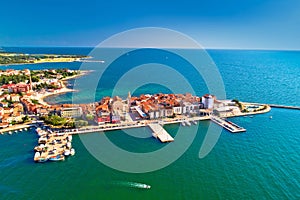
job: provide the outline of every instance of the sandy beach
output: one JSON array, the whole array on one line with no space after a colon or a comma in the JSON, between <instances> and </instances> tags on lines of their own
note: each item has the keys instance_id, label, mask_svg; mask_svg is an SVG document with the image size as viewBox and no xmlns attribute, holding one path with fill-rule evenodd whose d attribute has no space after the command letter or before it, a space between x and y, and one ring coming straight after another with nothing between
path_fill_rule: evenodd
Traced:
<instances>
[{"instance_id":1,"label":"sandy beach","mask_svg":"<svg viewBox=\"0 0 300 200\"><path fill-rule=\"evenodd\" d=\"M83 70L85 71L80 71L80 74L79 74L72 76L64 78L61 80L62 88L60 89L54 90L53 92L49 92L39 93L34 96L33 95L33 100L34 99L38 100L40 104L47 106L50 106L44 99L47 97L55 95L58 95L70 92L78 92L77 90L71 89L66 87L65 83L69 80L73 79L86 75L91 72L93 71L91 70Z\"/></svg>"}]
</instances>

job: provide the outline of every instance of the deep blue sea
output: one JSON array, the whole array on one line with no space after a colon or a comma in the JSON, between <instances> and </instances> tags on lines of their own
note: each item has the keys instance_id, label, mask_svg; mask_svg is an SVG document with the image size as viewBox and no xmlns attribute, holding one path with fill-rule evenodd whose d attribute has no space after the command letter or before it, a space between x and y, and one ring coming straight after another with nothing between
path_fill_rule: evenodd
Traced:
<instances>
[{"instance_id":1,"label":"deep blue sea","mask_svg":"<svg viewBox=\"0 0 300 200\"><path fill-rule=\"evenodd\" d=\"M33 162L33 148L37 142L37 138L33 130L25 131L10 135L0 135L0 199L160 199L300 199L300 110L279 109L273 108L271 112L253 117L238 117L229 119L247 129L246 133L232 134L223 130L218 141L210 153L201 160L198 156L200 148L211 122L205 121L198 122L197 134L192 143L179 159L163 169L146 173L126 173L108 167L92 156L82 143L79 136L74 136L73 145L76 150L76 155L63 162L38 164ZM300 51L240 50L206 50L219 70L224 83L227 99L237 98L243 101L300 106ZM111 64L121 68L112 67L106 70L96 88L93 87L97 70L101 70L101 64L85 63L87 69L95 70L77 80L70 80L70 86L81 90L73 95L69 93L48 98L49 103L89 102L113 93L122 96L126 96L131 85L125 82L116 88L117 81L123 78L122 73L126 72L133 66L140 64L140 60L149 62L151 67L151 60L165 64L172 65L179 72L185 74L198 96L209 92L204 80L185 68L187 63L166 52L154 51L147 52L147 58L141 56L137 59L129 59L123 58ZM174 145L181 145L179 140L169 144L162 144L153 138L131 137L146 134L146 130L142 128L125 131L114 131L104 133L114 144L128 151L135 152L148 152ZM172 74L160 72L143 74L142 80L147 80L145 85L141 85L131 92L135 95L146 93L169 92L173 90L166 87L176 85L176 91L190 92L179 79L174 80L170 79L165 85L151 83L148 78L156 77L160 79L169 78ZM30 53L79 54L87 55L91 52L92 48L3 48L7 51ZM81 62L72 63L50 63L30 65L21 65L1 66L1 69L13 68L18 69L36 69L59 68L82 69ZM183 141L188 141L191 137L193 127L184 127ZM179 125L166 125L164 128L175 137ZM152 186L147 190L136 187L135 183L145 183ZM100 133L94 133L81 136L87 138L91 138ZM129 76L130 83L141 79ZM106 60L106 55L102 55L94 60ZM197 56L192 50L188 50L190 55ZM131 71L133 75L139 72ZM103 147L103 152L108 151ZM113 157L118 155L111 153Z\"/></svg>"}]
</instances>

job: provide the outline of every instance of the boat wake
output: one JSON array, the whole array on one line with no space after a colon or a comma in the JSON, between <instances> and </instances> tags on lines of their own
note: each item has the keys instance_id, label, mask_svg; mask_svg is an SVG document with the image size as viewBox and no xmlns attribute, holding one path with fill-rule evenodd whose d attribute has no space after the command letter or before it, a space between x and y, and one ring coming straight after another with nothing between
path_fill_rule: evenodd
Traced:
<instances>
[{"instance_id":1,"label":"boat wake","mask_svg":"<svg viewBox=\"0 0 300 200\"><path fill-rule=\"evenodd\" d=\"M30 158L31 154L25 154L27 155L17 156L11 157L3 160L1 161L0 162L0 169L12 166L17 164L18 163L23 161L29 158Z\"/></svg>"},{"instance_id":2,"label":"boat wake","mask_svg":"<svg viewBox=\"0 0 300 200\"><path fill-rule=\"evenodd\" d=\"M134 188L141 189L150 189L151 187L152 186L143 183L133 182L119 181L117 181L112 184L114 185L124 187Z\"/></svg>"},{"instance_id":3,"label":"boat wake","mask_svg":"<svg viewBox=\"0 0 300 200\"><path fill-rule=\"evenodd\" d=\"M11 193L17 193L20 192L16 190L11 187L3 185L0 185L0 194Z\"/></svg>"}]
</instances>

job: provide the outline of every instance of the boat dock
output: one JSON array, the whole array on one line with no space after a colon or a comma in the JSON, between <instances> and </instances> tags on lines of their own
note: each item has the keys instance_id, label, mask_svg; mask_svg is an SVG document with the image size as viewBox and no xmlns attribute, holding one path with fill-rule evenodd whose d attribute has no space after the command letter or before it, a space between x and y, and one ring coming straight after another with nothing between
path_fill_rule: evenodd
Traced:
<instances>
[{"instance_id":1,"label":"boat dock","mask_svg":"<svg viewBox=\"0 0 300 200\"><path fill-rule=\"evenodd\" d=\"M161 142L165 143L166 142L170 142L174 141L174 138L170 135L168 133L160 124L156 124L152 123L153 124L148 124L148 127L153 131L152 135L154 136L152 137L158 138Z\"/></svg>"},{"instance_id":2,"label":"boat dock","mask_svg":"<svg viewBox=\"0 0 300 200\"><path fill-rule=\"evenodd\" d=\"M72 147L72 136L68 134L60 134L53 132L50 130L43 130L37 127L36 131L39 136L38 143L38 147L37 145L34 149L35 152L34 157L34 161L36 162L57 161L65 160L65 157L76 154L75 153L75 151Z\"/></svg>"},{"instance_id":3,"label":"boat dock","mask_svg":"<svg viewBox=\"0 0 300 200\"><path fill-rule=\"evenodd\" d=\"M242 127L241 127L238 125L225 119L220 118L215 116L213 116L211 117L211 121L212 121L217 124L221 126L227 130L233 133L244 132L246 131L246 129Z\"/></svg>"}]
</instances>

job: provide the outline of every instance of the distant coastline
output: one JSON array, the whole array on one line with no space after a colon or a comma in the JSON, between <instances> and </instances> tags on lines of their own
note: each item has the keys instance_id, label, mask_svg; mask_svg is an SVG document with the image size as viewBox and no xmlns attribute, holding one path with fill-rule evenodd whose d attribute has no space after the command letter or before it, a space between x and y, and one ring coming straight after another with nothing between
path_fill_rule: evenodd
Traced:
<instances>
[{"instance_id":1,"label":"distant coastline","mask_svg":"<svg viewBox=\"0 0 300 200\"><path fill-rule=\"evenodd\" d=\"M0 52L0 66L18 65L25 64L31 64L52 63L57 63L62 62L60 63L71 62L80 62L92 58L92 57L84 55L68 55L48 54L28 54L18 53Z\"/></svg>"}]
</instances>

